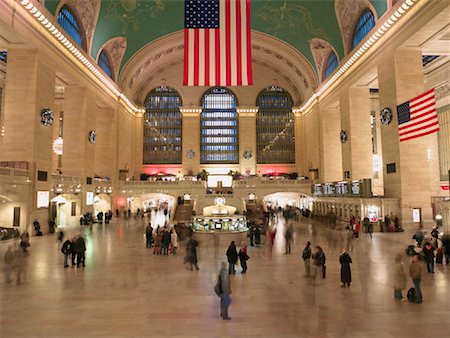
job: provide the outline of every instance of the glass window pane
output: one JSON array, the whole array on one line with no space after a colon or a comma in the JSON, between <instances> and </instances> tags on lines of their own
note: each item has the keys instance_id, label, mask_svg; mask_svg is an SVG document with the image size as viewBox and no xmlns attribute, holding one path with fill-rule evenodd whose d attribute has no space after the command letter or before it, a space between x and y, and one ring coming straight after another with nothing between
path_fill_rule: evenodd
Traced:
<instances>
[{"instance_id":1,"label":"glass window pane","mask_svg":"<svg viewBox=\"0 0 450 338\"><path fill-rule=\"evenodd\" d=\"M359 44L375 25L375 19L373 14L370 9L366 9L362 14L359 19L355 27L353 37L352 45L352 49L356 47Z\"/></svg>"},{"instance_id":2,"label":"glass window pane","mask_svg":"<svg viewBox=\"0 0 450 338\"><path fill-rule=\"evenodd\" d=\"M82 29L75 16L68 6L64 5L58 14L58 22L60 25L69 35L81 48L85 49L84 45L84 41L82 35Z\"/></svg>"}]
</instances>

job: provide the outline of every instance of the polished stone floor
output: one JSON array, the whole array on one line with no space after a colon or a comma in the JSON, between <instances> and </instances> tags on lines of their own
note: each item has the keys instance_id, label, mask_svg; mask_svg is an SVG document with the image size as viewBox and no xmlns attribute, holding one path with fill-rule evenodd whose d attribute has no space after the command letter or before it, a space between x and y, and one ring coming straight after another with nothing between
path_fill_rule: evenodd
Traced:
<instances>
[{"instance_id":1,"label":"polished stone floor","mask_svg":"<svg viewBox=\"0 0 450 338\"><path fill-rule=\"evenodd\" d=\"M63 269L63 256L58 249L57 236L32 237L25 283L4 285L2 268L0 296L0 337L282 337L450 337L450 267L438 265L434 275L424 272L423 287L424 303L394 302L391 273L394 255L404 249L411 241L412 232L398 233L375 233L372 240L364 236L354 241L351 288L340 288L338 257L344 244L344 233L326 228L323 224L305 220L295 223L295 242L292 255L284 255L283 223L279 222L275 246L271 256L264 247L249 249L249 269L246 275L238 274L231 277L233 302L230 308L231 321L222 321L219 316L219 302L213 291L220 263L225 257L227 242L215 247L212 240L201 239L198 251L200 271L190 271L184 268L182 249L177 256L154 256L144 243L144 224L135 220L114 220L112 224L83 229L87 244L87 267ZM316 287L303 276L303 263L299 256L306 240L323 247L327 257L327 278ZM8 243L1 243L1 258Z\"/></svg>"}]
</instances>

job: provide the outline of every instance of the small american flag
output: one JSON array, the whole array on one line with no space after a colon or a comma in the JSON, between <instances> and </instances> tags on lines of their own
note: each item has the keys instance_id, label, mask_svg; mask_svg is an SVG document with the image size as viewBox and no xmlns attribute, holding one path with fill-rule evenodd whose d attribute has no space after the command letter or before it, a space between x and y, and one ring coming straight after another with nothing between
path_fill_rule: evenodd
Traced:
<instances>
[{"instance_id":1,"label":"small american flag","mask_svg":"<svg viewBox=\"0 0 450 338\"><path fill-rule=\"evenodd\" d=\"M189 86L243 86L252 84L252 74L250 28L250 0L185 0L184 58L184 77L183 84Z\"/></svg>"},{"instance_id":2,"label":"small american flag","mask_svg":"<svg viewBox=\"0 0 450 338\"><path fill-rule=\"evenodd\" d=\"M431 134L439 131L439 125L437 111L436 107L435 90L432 89L414 98L407 102L397 106L398 119L398 123L400 142L406 141L412 139Z\"/></svg>"}]
</instances>

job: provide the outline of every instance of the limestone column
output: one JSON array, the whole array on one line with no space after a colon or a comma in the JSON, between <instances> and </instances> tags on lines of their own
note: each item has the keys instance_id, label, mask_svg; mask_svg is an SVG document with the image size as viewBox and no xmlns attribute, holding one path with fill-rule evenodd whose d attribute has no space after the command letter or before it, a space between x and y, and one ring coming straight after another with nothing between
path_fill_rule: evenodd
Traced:
<instances>
[{"instance_id":1,"label":"limestone column","mask_svg":"<svg viewBox=\"0 0 450 338\"><path fill-rule=\"evenodd\" d=\"M330 108L320 107L320 136L321 176L323 182L330 182L342 180L343 176L342 163L342 149L339 137L341 128L340 119L340 113L339 108Z\"/></svg>"},{"instance_id":2,"label":"limestone column","mask_svg":"<svg viewBox=\"0 0 450 338\"><path fill-rule=\"evenodd\" d=\"M34 218L38 218L45 232L48 218L48 209L37 209L37 190L50 191L52 186L52 142L53 126L44 126L41 122L40 111L44 108L50 108L55 112L54 102L55 86L55 72L45 59L34 49L18 49L10 48L8 52L8 61L7 65L4 112L4 128L3 147L0 153L0 161L28 161L30 165L31 192L29 209L30 219L26 220L29 226ZM47 172L47 181L37 180L37 171Z\"/></svg>"},{"instance_id":3,"label":"limestone column","mask_svg":"<svg viewBox=\"0 0 450 338\"><path fill-rule=\"evenodd\" d=\"M308 176L305 167L304 154L302 142L302 114L298 108L294 107L292 110L294 115L294 120L295 126L294 124L295 156L295 160L296 170L300 176Z\"/></svg>"},{"instance_id":4,"label":"limestone column","mask_svg":"<svg viewBox=\"0 0 450 338\"><path fill-rule=\"evenodd\" d=\"M301 142L300 147L302 147L304 170L305 174L311 179L317 181L323 181L323 176L319 169L320 169L320 130L319 111L316 105L309 110L303 113L302 112L301 135L296 135L296 149L298 144L297 138L301 138Z\"/></svg>"},{"instance_id":5,"label":"limestone column","mask_svg":"<svg viewBox=\"0 0 450 338\"><path fill-rule=\"evenodd\" d=\"M96 143L89 143L89 131L96 131L95 124L96 120L95 113L97 109L94 98L90 96L88 90L84 87L70 86L65 88L64 123L63 129L64 139L64 146L62 158L62 171L64 175L77 176L81 177L82 192L81 195L81 212L92 211L94 206L86 204L86 192L94 192L94 183L95 151Z\"/></svg>"},{"instance_id":6,"label":"limestone column","mask_svg":"<svg viewBox=\"0 0 450 338\"><path fill-rule=\"evenodd\" d=\"M239 106L237 110L239 121L239 152L240 172L244 174L248 173L252 175L256 174L257 159L256 132L256 115L258 111L258 107L249 107ZM249 156L251 152L251 157Z\"/></svg>"},{"instance_id":7,"label":"limestone column","mask_svg":"<svg viewBox=\"0 0 450 338\"><path fill-rule=\"evenodd\" d=\"M116 112L112 107L97 108L95 119L96 119L95 126L96 126L97 140L94 148L95 156L95 164L94 168L95 174L99 175L103 177L106 176L112 179L115 179L117 175L116 164L117 159L116 144L117 139L116 135L117 131L116 118Z\"/></svg>"},{"instance_id":8,"label":"limestone column","mask_svg":"<svg viewBox=\"0 0 450 338\"><path fill-rule=\"evenodd\" d=\"M350 172L350 179L355 180L367 178L372 178L373 174L372 155L372 142L370 118L371 118L370 107L370 96L369 88L365 87L350 87L347 91L343 91L340 96L341 129L347 133L347 141L342 144L342 164L343 176L346 171Z\"/></svg>"},{"instance_id":9,"label":"limestone column","mask_svg":"<svg viewBox=\"0 0 450 338\"><path fill-rule=\"evenodd\" d=\"M132 134L133 138L134 152L134 174L135 180L140 180L140 176L142 172L143 162L143 143L144 139L143 135L144 131L144 115L138 112L134 118L134 131Z\"/></svg>"},{"instance_id":10,"label":"limestone column","mask_svg":"<svg viewBox=\"0 0 450 338\"><path fill-rule=\"evenodd\" d=\"M421 208L423 223L433 223L430 197L437 193L439 186L438 148L437 133L399 143L397 111L395 107L425 92L421 50L399 50L387 55L378 66L380 105L381 109L388 107L393 111L393 119L389 125L383 125L381 129L384 169L383 173L385 194L386 197L395 197L400 199L401 219L404 225L412 223L412 208ZM395 165L395 172L387 173L386 164Z\"/></svg>"},{"instance_id":11,"label":"limestone column","mask_svg":"<svg viewBox=\"0 0 450 338\"><path fill-rule=\"evenodd\" d=\"M200 136L200 120L201 108L197 106L190 107L181 107L180 110L182 114L182 162L183 174L186 174L191 171L195 176L200 170Z\"/></svg>"}]
</instances>

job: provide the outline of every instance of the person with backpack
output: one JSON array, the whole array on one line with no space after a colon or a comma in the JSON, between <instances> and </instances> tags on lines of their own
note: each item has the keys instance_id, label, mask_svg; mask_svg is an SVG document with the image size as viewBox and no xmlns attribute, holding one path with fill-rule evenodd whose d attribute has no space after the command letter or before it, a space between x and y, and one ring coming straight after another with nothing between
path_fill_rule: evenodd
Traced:
<instances>
[{"instance_id":1,"label":"person with backpack","mask_svg":"<svg viewBox=\"0 0 450 338\"><path fill-rule=\"evenodd\" d=\"M411 263L409 269L409 274L412 279L413 285L414 285L415 295L415 299L411 300L415 303L422 303L423 299L422 298L421 286L422 272L422 268L419 262L418 257L417 255L413 255Z\"/></svg>"},{"instance_id":2,"label":"person with backpack","mask_svg":"<svg viewBox=\"0 0 450 338\"><path fill-rule=\"evenodd\" d=\"M64 268L65 268L69 267L68 262L68 257L72 252L72 242L69 237L62 245L61 250L61 251L64 255Z\"/></svg>"},{"instance_id":3,"label":"person with backpack","mask_svg":"<svg viewBox=\"0 0 450 338\"><path fill-rule=\"evenodd\" d=\"M311 278L311 262L310 264L311 258L311 243L309 240L306 244L306 247L303 249L302 258L304 262L305 273L305 277L309 278L310 276Z\"/></svg>"},{"instance_id":4,"label":"person with backpack","mask_svg":"<svg viewBox=\"0 0 450 338\"><path fill-rule=\"evenodd\" d=\"M405 290L407 281L406 275L404 267L403 258L402 254L398 254L395 256L394 271L394 296L396 300L404 301L403 295L402 294L402 290Z\"/></svg>"}]
</instances>

